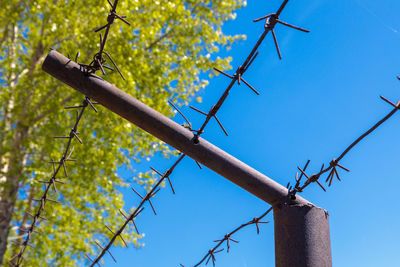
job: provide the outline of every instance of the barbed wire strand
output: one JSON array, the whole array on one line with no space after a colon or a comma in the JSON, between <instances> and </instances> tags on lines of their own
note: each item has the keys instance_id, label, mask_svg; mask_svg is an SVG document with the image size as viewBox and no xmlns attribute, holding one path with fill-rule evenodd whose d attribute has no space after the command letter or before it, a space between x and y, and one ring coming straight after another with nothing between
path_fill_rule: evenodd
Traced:
<instances>
[{"instance_id":1,"label":"barbed wire strand","mask_svg":"<svg viewBox=\"0 0 400 267\"><path fill-rule=\"evenodd\" d=\"M297 167L301 174L297 179L298 173L296 173L296 182L294 186L290 186L290 182L287 186L289 192L288 194L291 198L295 198L296 192L303 192L304 189L308 187L311 183L315 182L320 186L322 190L326 191L325 187L319 182L319 180L323 174L329 172L329 173L325 181L330 188L335 177L339 181L341 181L339 174L338 169L339 168L347 172L351 171L339 163L351 150L365 138L377 129L381 125L393 116L400 108L400 101L395 104L389 100L382 96L379 97L394 108L385 116L365 132L348 146L339 156L340 157L335 158L329 163L328 167L324 168L324 163L319 172L311 175L306 175L306 170L307 166L310 161L308 159L306 166L302 169ZM303 175L308 179L301 185L301 179Z\"/></svg>"},{"instance_id":2,"label":"barbed wire strand","mask_svg":"<svg viewBox=\"0 0 400 267\"><path fill-rule=\"evenodd\" d=\"M248 69L258 55L258 49L265 38L269 32L273 32L273 37L278 53L279 58L281 58L281 55L276 37L274 30L275 27L278 23L285 26L308 33L309 31L305 29L300 28L279 20L279 17L289 0L285 0L281 5L276 13L270 14L254 20L255 23L262 20L266 20L263 32L249 54L246 58L243 64L238 67L234 75L230 75L221 70L214 68L214 70L227 77L231 79L231 81L226 89L215 105L213 105L208 113L206 113L194 107L190 107L194 110L206 116L206 118L204 122L200 128L196 133L194 137L194 141L198 143L198 137L202 134L204 129L213 117L227 136L229 134L227 132L216 115L219 110L229 94L230 91L236 82L239 86L242 81L246 85L255 93L259 96L259 92L246 81L243 77L244 74Z\"/></svg>"},{"instance_id":3,"label":"barbed wire strand","mask_svg":"<svg viewBox=\"0 0 400 267\"><path fill-rule=\"evenodd\" d=\"M121 210L120 212L125 219L125 220L121 227L115 232L110 229L109 230L113 235L109 241L106 246L104 246L99 255L93 260L91 260L91 266L98 264L101 259L109 250L117 238L118 237L122 238L122 234L125 228L128 226L129 222L133 223L138 234L140 234L134 221L135 218L143 211L144 207L143 207L146 202L150 202L149 203L155 215L156 213L155 209L150 199L155 196L155 195L160 189L161 184L163 183L165 179L168 179L171 189L175 193L171 182L169 177L175 169L176 167L182 160L186 156L182 153L175 162L165 173L161 175L161 178L157 182L151 189L151 190L147 192L145 196L143 196L139 193L132 187L131 189L142 199L139 204L129 216L126 216ZM153 168L159 175L160 173ZM127 246L126 242L123 243Z\"/></svg>"},{"instance_id":4,"label":"barbed wire strand","mask_svg":"<svg viewBox=\"0 0 400 267\"><path fill-rule=\"evenodd\" d=\"M225 249L220 249L218 250L219 247L225 243L226 243L227 249L227 253L229 253L231 242L238 243L239 243L239 241L232 238L233 235L237 232L246 227L250 225L256 225L257 233L258 235L260 231L260 229L259 224L268 223L270 222L266 221L261 221L264 217L272 211L272 207L271 207L259 217L255 217L251 220L239 226L229 233L225 234L223 238L213 241L217 243L213 248L209 250L205 256L196 264L195 263L194 267L200 266L205 260L207 265L211 259L214 267L215 265L216 260L214 255L219 252L223 251ZM181 264L179 264L183 267L185 266Z\"/></svg>"},{"instance_id":5,"label":"barbed wire strand","mask_svg":"<svg viewBox=\"0 0 400 267\"><path fill-rule=\"evenodd\" d=\"M77 139L80 143L84 143L78 136L77 127L87 106L90 106L97 113L97 109L93 106L98 103L92 102L86 95L82 105L65 107L65 109L76 109L81 108L77 114L77 118L74 126L71 130L68 136L57 136L56 139L68 139L66 148L62 157L58 162L51 161L53 168L53 174L49 181L39 181L42 183L47 184L41 199L33 199L40 203L37 212L33 215L28 212L28 215L33 217L30 227L26 229L20 228L26 233L26 237L21 246L20 252L12 257L9 262L10 265L19 267L23 259L23 255L27 247L30 246L29 242L37 224L39 219L45 220L45 218L41 215L47 202L58 202L48 198L47 195L51 188L57 192L56 183L63 183L57 179L56 176L61 168L63 168L65 176L68 176L66 165L67 161L76 161L70 158L74 148L70 149L73 138ZM118 72L120 76L124 79L124 77L110 54L104 50L109 33L110 28L116 19L122 20L125 24L130 25L130 23L125 20L125 16L121 16L117 14L116 9L118 4L118 0L115 0L113 4L108 0L107 0L108 4L112 7L107 17L107 24L94 30L95 33L105 29L104 37L100 33L100 50L93 56L93 60L88 65L80 63L79 64L87 74L94 73L101 70L102 74L106 74L105 69ZM108 61L104 58L107 57L114 67L114 69L104 64ZM79 56L79 51L74 59L77 61Z\"/></svg>"},{"instance_id":6,"label":"barbed wire strand","mask_svg":"<svg viewBox=\"0 0 400 267\"><path fill-rule=\"evenodd\" d=\"M80 109L77 113L76 119L73 127L70 131L68 136L56 136L55 139L68 139L64 152L58 162L52 160L48 163L52 164L53 173L51 177L48 181L43 181L37 180L37 181L46 185L46 186L41 198L32 200L39 202L39 206L35 214L28 212L26 213L32 217L32 222L28 228L26 228L22 225L20 229L27 234L21 245L20 251L10 259L9 264L13 266L20 266L23 260L23 254L28 246L32 247L29 243L34 232L37 233L36 229L39 220L47 220L42 215L47 202L60 203L57 201L49 198L48 195L51 189L58 194L56 183L64 184L63 182L57 179L57 175L62 167L65 177L68 177L66 162L77 161L71 158L74 148L72 145L72 140L75 139L82 144L82 140L78 137L79 133L77 130L82 117L87 106L91 106L97 113L97 111L94 105L96 103L92 103L89 98L85 97L83 101L82 105L73 107L66 107L66 109L77 108L75 109Z\"/></svg>"},{"instance_id":7,"label":"barbed wire strand","mask_svg":"<svg viewBox=\"0 0 400 267\"><path fill-rule=\"evenodd\" d=\"M80 64L86 71L90 73L94 73L100 69L103 75L106 75L105 69L113 71L117 71L123 80L126 80L115 62L109 53L105 51L105 47L108 37L111 26L117 18L129 26L131 24L126 20L126 16L122 16L118 15L116 10L119 2L118 0L114 0L112 4L110 0L106 0L111 7L110 12L107 17L107 24L96 29L95 28L95 33L105 29L104 36L100 33L99 35L100 43L100 47L99 51L93 57L93 59L88 65L84 64ZM109 66L105 65L106 61L106 57L109 59L115 69L114 69Z\"/></svg>"}]
</instances>

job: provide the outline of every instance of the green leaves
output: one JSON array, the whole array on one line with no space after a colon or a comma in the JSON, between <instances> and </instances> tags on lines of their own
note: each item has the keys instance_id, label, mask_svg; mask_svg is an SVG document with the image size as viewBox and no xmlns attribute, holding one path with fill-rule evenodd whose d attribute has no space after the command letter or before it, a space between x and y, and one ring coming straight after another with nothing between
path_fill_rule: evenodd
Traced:
<instances>
[{"instance_id":1,"label":"green leaves","mask_svg":"<svg viewBox=\"0 0 400 267\"><path fill-rule=\"evenodd\" d=\"M52 173L51 166L47 161L59 159L66 143L61 140L55 140L51 137L68 133L75 120L74 110L63 110L63 106L80 104L83 97L41 71L40 66L49 49L54 48L74 59L76 52L80 52L79 62L89 63L99 48L99 36L94 29L105 24L109 7L106 1L96 1L96 5L90 1L66 0L33 0L29 1L2 1L0 28L0 87L0 166L6 166L14 153L13 144L23 127L28 128L28 135L21 137L21 170L18 176L20 186L13 219L13 226L20 225L26 210L35 211L35 206L29 207L26 199L34 186L35 198L43 193L42 187L33 179L48 180ZM221 46L228 47L241 36L226 36L221 29L223 22L235 18L234 11L246 3L238 0L206 1L180 0L167 1L161 0L129 1L121 0L117 8L118 14L127 16L130 27L117 20L111 27L105 50L111 54L127 80L122 80L117 73L107 73L104 78L164 114L174 116L166 100L179 98L182 104L188 104L198 91L208 84L201 74L215 67L228 69L230 58L211 57ZM100 112L96 114L88 108L78 129L84 145L74 141L75 150L72 156L78 162L68 162L69 177L59 177L67 184L58 186L59 194L52 192L50 198L61 200L63 204L47 203L44 215L49 221L40 223L38 229L42 234L36 234L32 239L33 249L28 247L25 257L25 266L74 266L85 260L84 253L97 254L98 249L93 242L97 239L101 244L111 235L103 225L115 228L121 224L123 219L117 210L125 205L119 189L125 187L136 180L145 187L151 185L155 177L149 173L140 174L134 179L125 180L117 175L117 167L123 165L130 166L130 158L136 161L160 151L165 155L169 154L169 148L163 143L108 111L99 107ZM139 237L132 227L124 233L124 239L140 247ZM10 258L15 251L14 247L9 245L6 258ZM17 235L13 229L9 236Z\"/></svg>"}]
</instances>

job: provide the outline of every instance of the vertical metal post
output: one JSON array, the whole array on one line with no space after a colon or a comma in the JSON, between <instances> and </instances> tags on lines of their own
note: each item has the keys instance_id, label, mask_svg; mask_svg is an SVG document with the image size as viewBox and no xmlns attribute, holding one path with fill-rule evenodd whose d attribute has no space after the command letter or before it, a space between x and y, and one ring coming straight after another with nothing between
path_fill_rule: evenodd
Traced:
<instances>
[{"instance_id":1,"label":"vertical metal post","mask_svg":"<svg viewBox=\"0 0 400 267\"><path fill-rule=\"evenodd\" d=\"M323 210L313 205L298 195L295 199L288 198L288 192L286 188L203 139L199 138L195 143L193 139L193 133L141 102L97 76L85 73L83 69L76 63L55 51L51 51L45 60L42 67L48 73L82 93L98 102L113 112L119 115L201 163L256 196L270 204L274 207L276 260L276 266L281 267L320 267L331 266L331 257L329 231L328 214Z\"/></svg>"},{"instance_id":2,"label":"vertical metal post","mask_svg":"<svg viewBox=\"0 0 400 267\"><path fill-rule=\"evenodd\" d=\"M329 217L328 212L311 204L299 204L293 205L279 204L273 207L274 215L275 249L275 258L277 267L331 267L332 263L329 228Z\"/></svg>"}]
</instances>

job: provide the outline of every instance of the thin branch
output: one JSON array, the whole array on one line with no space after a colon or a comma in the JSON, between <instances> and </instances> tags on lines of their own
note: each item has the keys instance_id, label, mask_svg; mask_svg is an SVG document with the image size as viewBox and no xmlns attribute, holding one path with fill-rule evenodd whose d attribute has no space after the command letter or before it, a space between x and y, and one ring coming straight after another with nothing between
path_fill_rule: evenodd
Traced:
<instances>
[{"instance_id":1,"label":"thin branch","mask_svg":"<svg viewBox=\"0 0 400 267\"><path fill-rule=\"evenodd\" d=\"M154 46L160 42L164 39L169 36L172 31L172 29L166 29L166 32L160 36L147 47L146 50L149 50L153 48L153 46Z\"/></svg>"},{"instance_id":2,"label":"thin branch","mask_svg":"<svg viewBox=\"0 0 400 267\"><path fill-rule=\"evenodd\" d=\"M40 114L31 120L31 123L35 123L41 120L45 117L52 112L52 109L49 109L45 111ZM65 98L60 102L60 105L64 105L72 99L72 96L69 96Z\"/></svg>"}]
</instances>

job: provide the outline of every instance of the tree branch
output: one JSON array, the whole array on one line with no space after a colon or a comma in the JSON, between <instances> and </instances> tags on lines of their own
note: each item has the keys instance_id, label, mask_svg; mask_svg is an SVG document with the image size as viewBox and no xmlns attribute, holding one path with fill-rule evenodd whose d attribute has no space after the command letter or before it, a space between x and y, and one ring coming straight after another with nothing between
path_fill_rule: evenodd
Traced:
<instances>
[{"instance_id":1,"label":"tree branch","mask_svg":"<svg viewBox=\"0 0 400 267\"><path fill-rule=\"evenodd\" d=\"M149 45L146 49L147 50L153 49L151 48L156 45L156 44L160 42L169 35L172 31L172 29L167 29L166 32L159 37Z\"/></svg>"},{"instance_id":2,"label":"tree branch","mask_svg":"<svg viewBox=\"0 0 400 267\"><path fill-rule=\"evenodd\" d=\"M77 34L73 34L73 35L59 39L60 40L57 40L50 45L50 47L51 47L61 44L62 42L71 40L76 39ZM94 28L91 30L87 30L89 31L84 32L85 35L90 33L95 32L95 30L98 28Z\"/></svg>"},{"instance_id":3,"label":"tree branch","mask_svg":"<svg viewBox=\"0 0 400 267\"><path fill-rule=\"evenodd\" d=\"M34 108L33 106L33 110L38 110L51 96L55 94L56 90L61 86L59 84L57 85L53 89L48 91L48 92L35 106Z\"/></svg>"},{"instance_id":4,"label":"tree branch","mask_svg":"<svg viewBox=\"0 0 400 267\"><path fill-rule=\"evenodd\" d=\"M32 119L30 123L35 123L41 120L53 111L50 109L49 109L45 111L40 114L33 119ZM64 105L65 104L72 99L72 96L69 96L65 98L61 101L60 105Z\"/></svg>"},{"instance_id":5,"label":"tree branch","mask_svg":"<svg viewBox=\"0 0 400 267\"><path fill-rule=\"evenodd\" d=\"M153 46L154 46L170 35L170 34L173 30L173 28L167 28L165 33L163 34L150 44L146 49L147 50L149 50L153 48ZM196 3L193 8L192 8L190 12L191 14L195 14L197 12L195 12L197 8L200 4L201 3Z\"/></svg>"},{"instance_id":6,"label":"tree branch","mask_svg":"<svg viewBox=\"0 0 400 267\"><path fill-rule=\"evenodd\" d=\"M5 42L8 36L9 32L9 24L7 23L4 28L3 33L3 35L0 41L0 47L2 47L4 42Z\"/></svg>"},{"instance_id":7,"label":"tree branch","mask_svg":"<svg viewBox=\"0 0 400 267\"><path fill-rule=\"evenodd\" d=\"M27 223L29 217L28 212L31 208L32 207L33 199L35 192L35 187L33 186L32 185L29 191L29 194L27 203L27 207L23 216L22 219L20 226L18 228L18 236L23 236L25 233L26 228L25 227ZM17 239L16 244L13 245L12 251L13 251L11 255L14 255L19 252L18 251L19 247L21 243L19 239L18 241Z\"/></svg>"}]
</instances>

